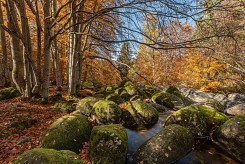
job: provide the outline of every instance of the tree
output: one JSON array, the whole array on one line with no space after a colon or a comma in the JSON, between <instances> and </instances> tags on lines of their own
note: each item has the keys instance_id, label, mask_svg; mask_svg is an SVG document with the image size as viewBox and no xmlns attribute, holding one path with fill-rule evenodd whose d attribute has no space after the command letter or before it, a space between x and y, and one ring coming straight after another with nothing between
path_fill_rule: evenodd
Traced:
<instances>
[{"instance_id":1,"label":"tree","mask_svg":"<svg viewBox=\"0 0 245 164\"><path fill-rule=\"evenodd\" d=\"M121 53L120 51L120 56L119 56L117 61L119 64L118 69L120 73L121 79L124 80L128 79L128 72L130 68L131 64L131 58L129 44L130 43L126 42L122 45Z\"/></svg>"}]
</instances>

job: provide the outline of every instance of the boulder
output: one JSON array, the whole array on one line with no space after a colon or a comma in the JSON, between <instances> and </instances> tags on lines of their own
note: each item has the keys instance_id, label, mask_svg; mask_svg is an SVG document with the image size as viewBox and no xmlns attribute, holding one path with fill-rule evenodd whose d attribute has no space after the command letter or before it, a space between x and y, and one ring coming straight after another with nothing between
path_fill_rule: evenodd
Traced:
<instances>
[{"instance_id":1,"label":"boulder","mask_svg":"<svg viewBox=\"0 0 245 164\"><path fill-rule=\"evenodd\" d=\"M143 102L144 101L138 100L134 100L136 101L131 101L127 102L125 108L123 108L123 113L127 112L130 115L125 115L129 117L123 117L124 121L128 125L130 126L128 122L132 122L133 119L133 123L131 123L131 125L135 125L147 127L150 127L155 124L158 120L158 116L159 116L158 112L151 104Z\"/></svg>"},{"instance_id":2,"label":"boulder","mask_svg":"<svg viewBox=\"0 0 245 164\"><path fill-rule=\"evenodd\" d=\"M73 113L82 114L86 116L90 116L93 112L93 106L98 100L99 102L99 99L94 97L87 97L85 98L84 98L80 100L79 101L76 106L76 111Z\"/></svg>"},{"instance_id":3,"label":"boulder","mask_svg":"<svg viewBox=\"0 0 245 164\"><path fill-rule=\"evenodd\" d=\"M64 112L68 112L68 113L72 112L76 110L76 105L74 101L64 101L60 102L56 102L54 106L54 109L59 110Z\"/></svg>"},{"instance_id":4,"label":"boulder","mask_svg":"<svg viewBox=\"0 0 245 164\"><path fill-rule=\"evenodd\" d=\"M119 123L121 119L122 113L122 111L115 102L111 101L103 100L99 100L101 101L96 102L93 107L94 112L94 116L97 123L100 124L104 124Z\"/></svg>"},{"instance_id":5,"label":"boulder","mask_svg":"<svg viewBox=\"0 0 245 164\"><path fill-rule=\"evenodd\" d=\"M179 109L185 107L185 105L181 98L178 97L178 96L168 93L164 92L160 92L155 94L152 96L152 101L155 103L165 106L169 108L178 110Z\"/></svg>"},{"instance_id":6,"label":"boulder","mask_svg":"<svg viewBox=\"0 0 245 164\"><path fill-rule=\"evenodd\" d=\"M228 118L225 114L224 114L217 111L211 108L203 106L197 105L193 105L181 109L175 112L166 119L165 124L165 125L174 124L178 124L183 126L189 129L194 136L195 137L200 138L209 136L210 132L212 132L212 129L222 124L229 119Z\"/></svg>"},{"instance_id":7,"label":"boulder","mask_svg":"<svg viewBox=\"0 0 245 164\"><path fill-rule=\"evenodd\" d=\"M178 97L183 100L184 100L184 97L179 89L174 86L169 86L167 90L166 91L166 92L174 95Z\"/></svg>"},{"instance_id":8,"label":"boulder","mask_svg":"<svg viewBox=\"0 0 245 164\"><path fill-rule=\"evenodd\" d=\"M234 102L245 102L245 95L237 93L233 93L228 95L228 99Z\"/></svg>"},{"instance_id":9,"label":"boulder","mask_svg":"<svg viewBox=\"0 0 245 164\"><path fill-rule=\"evenodd\" d=\"M106 96L105 100L112 101L118 104L120 104L124 102L124 101L121 96L116 93L111 93L113 94L108 94L110 95Z\"/></svg>"},{"instance_id":10,"label":"boulder","mask_svg":"<svg viewBox=\"0 0 245 164\"><path fill-rule=\"evenodd\" d=\"M167 164L175 162L189 152L192 148L194 144L194 139L192 135L187 128L185 128L179 125L173 124L168 126L167 126L161 131L154 136L141 146L140 147L134 155L133 158L136 163L153 164Z\"/></svg>"},{"instance_id":11,"label":"boulder","mask_svg":"<svg viewBox=\"0 0 245 164\"><path fill-rule=\"evenodd\" d=\"M46 148L50 148L58 150L70 150L75 152L78 153L80 148L83 146L83 143L88 142L92 127L85 116L78 114L73 114L71 115L67 115L60 118L55 121L47 130L41 137L41 143L42 147Z\"/></svg>"},{"instance_id":12,"label":"boulder","mask_svg":"<svg viewBox=\"0 0 245 164\"><path fill-rule=\"evenodd\" d=\"M5 88L0 90L0 100L10 99L18 96L19 94L18 90L12 87L8 87L10 88Z\"/></svg>"},{"instance_id":13,"label":"boulder","mask_svg":"<svg viewBox=\"0 0 245 164\"><path fill-rule=\"evenodd\" d=\"M228 120L222 125L219 128L215 133L215 139L214 139L218 145L234 157L241 161L241 162L245 162L245 115L240 115L242 116L237 116Z\"/></svg>"},{"instance_id":14,"label":"boulder","mask_svg":"<svg viewBox=\"0 0 245 164\"><path fill-rule=\"evenodd\" d=\"M113 164L111 163L120 164L125 164L126 162L128 143L127 134L126 130L122 125L116 124L109 124L111 125L107 125L95 126L92 131L90 139L90 154L89 152L90 159L92 164Z\"/></svg>"},{"instance_id":15,"label":"boulder","mask_svg":"<svg viewBox=\"0 0 245 164\"><path fill-rule=\"evenodd\" d=\"M231 107L225 110L225 112L226 114L236 116L241 115L245 115L245 103L241 103L243 104L238 104Z\"/></svg>"},{"instance_id":16,"label":"boulder","mask_svg":"<svg viewBox=\"0 0 245 164\"><path fill-rule=\"evenodd\" d=\"M69 164L67 163L74 164L83 164L83 162L76 153L73 152L68 150L63 150L59 151L52 149L38 148L34 148L36 149L29 150L20 155L14 162L13 160L13 164Z\"/></svg>"},{"instance_id":17,"label":"boulder","mask_svg":"<svg viewBox=\"0 0 245 164\"><path fill-rule=\"evenodd\" d=\"M225 107L218 101L214 99L210 99L204 102L200 102L195 104L196 105L200 105L215 109L216 110L220 112L224 113Z\"/></svg>"},{"instance_id":18,"label":"boulder","mask_svg":"<svg viewBox=\"0 0 245 164\"><path fill-rule=\"evenodd\" d=\"M159 92L154 94L153 93L152 100L153 102L167 107L170 108L174 108L174 104L171 100L169 96L168 95L170 94L163 92Z\"/></svg>"}]
</instances>

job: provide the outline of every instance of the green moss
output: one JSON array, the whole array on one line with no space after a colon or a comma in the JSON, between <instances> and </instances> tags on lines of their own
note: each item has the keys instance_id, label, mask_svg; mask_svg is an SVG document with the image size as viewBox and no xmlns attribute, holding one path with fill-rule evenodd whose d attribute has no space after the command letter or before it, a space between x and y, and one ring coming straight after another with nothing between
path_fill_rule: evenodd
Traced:
<instances>
[{"instance_id":1,"label":"green moss","mask_svg":"<svg viewBox=\"0 0 245 164\"><path fill-rule=\"evenodd\" d=\"M120 104L124 102L125 101L121 98L123 97L121 97L117 94L115 93L111 93L113 94L108 94L110 95L106 96L105 100L112 101L118 104Z\"/></svg>"},{"instance_id":2,"label":"green moss","mask_svg":"<svg viewBox=\"0 0 245 164\"><path fill-rule=\"evenodd\" d=\"M116 124L111 124L109 125L95 126L92 131L90 139L90 159L92 163L109 164L115 163L116 164L125 164L126 160L128 143L127 134L126 130L122 125Z\"/></svg>"},{"instance_id":3,"label":"green moss","mask_svg":"<svg viewBox=\"0 0 245 164\"><path fill-rule=\"evenodd\" d=\"M46 132L42 135L41 140L42 147L48 148L52 148L58 150L70 150L78 153L84 142L88 141L91 131L91 126L86 117L82 115L76 114L72 114L74 115L67 115L60 118L51 125Z\"/></svg>"},{"instance_id":4,"label":"green moss","mask_svg":"<svg viewBox=\"0 0 245 164\"><path fill-rule=\"evenodd\" d=\"M18 90L12 87L8 87L10 88L5 88L0 90L0 100L10 99L18 96L19 94Z\"/></svg>"},{"instance_id":5,"label":"green moss","mask_svg":"<svg viewBox=\"0 0 245 164\"><path fill-rule=\"evenodd\" d=\"M170 86L166 91L166 92L174 95L180 98L182 99L180 100L184 100L184 97L179 89L174 86Z\"/></svg>"},{"instance_id":6,"label":"green moss","mask_svg":"<svg viewBox=\"0 0 245 164\"><path fill-rule=\"evenodd\" d=\"M80 86L81 86L82 89L92 89L96 87L94 85L93 82L87 81L83 81Z\"/></svg>"},{"instance_id":7,"label":"green moss","mask_svg":"<svg viewBox=\"0 0 245 164\"><path fill-rule=\"evenodd\" d=\"M74 111L76 108L76 103L73 101L65 101L61 102L56 102L54 106L54 109L60 110L65 112L69 112L69 113Z\"/></svg>"},{"instance_id":8,"label":"green moss","mask_svg":"<svg viewBox=\"0 0 245 164\"><path fill-rule=\"evenodd\" d=\"M158 116L159 116L157 111L151 104L145 103L139 100L134 101L128 102L124 110L126 110L131 114L131 118L133 118L133 119L138 126L143 125L141 126L149 127L155 124L158 120ZM128 122L128 120L123 120L126 122Z\"/></svg>"},{"instance_id":9,"label":"green moss","mask_svg":"<svg viewBox=\"0 0 245 164\"><path fill-rule=\"evenodd\" d=\"M83 114L87 116L89 116L94 113L93 109L93 105L98 101L99 101L99 99L94 97L88 97L84 98L80 100L79 101L76 106L76 109L75 113L79 114Z\"/></svg>"},{"instance_id":10,"label":"green moss","mask_svg":"<svg viewBox=\"0 0 245 164\"><path fill-rule=\"evenodd\" d=\"M10 125L10 127L15 128L19 131L21 131L25 129L26 128L28 128L37 123L39 121L36 119L30 118L26 118L25 120L14 122Z\"/></svg>"},{"instance_id":11,"label":"green moss","mask_svg":"<svg viewBox=\"0 0 245 164\"><path fill-rule=\"evenodd\" d=\"M140 147L134 155L133 158L135 163L139 163L150 164L152 163L163 164L173 163L182 157L189 152L194 144L194 139L192 135L187 128L185 128L179 125L173 124L168 126L167 126L153 137L146 142L141 146Z\"/></svg>"},{"instance_id":12,"label":"green moss","mask_svg":"<svg viewBox=\"0 0 245 164\"><path fill-rule=\"evenodd\" d=\"M95 113L94 115L96 118L97 123L102 124L119 123L121 119L122 113L122 111L115 102L111 101L104 100L100 100L94 104L93 109Z\"/></svg>"},{"instance_id":13,"label":"green moss","mask_svg":"<svg viewBox=\"0 0 245 164\"><path fill-rule=\"evenodd\" d=\"M24 153L17 158L13 163L14 164L55 164L83 164L83 162L80 158L79 160L79 156L73 152L66 150L59 151L52 149L38 148L34 148L36 149L29 150Z\"/></svg>"},{"instance_id":14,"label":"green moss","mask_svg":"<svg viewBox=\"0 0 245 164\"><path fill-rule=\"evenodd\" d=\"M152 99L153 102L167 107L170 108L174 108L174 104L171 99L168 95L167 93L163 92L160 92L153 94Z\"/></svg>"},{"instance_id":15,"label":"green moss","mask_svg":"<svg viewBox=\"0 0 245 164\"><path fill-rule=\"evenodd\" d=\"M191 130L195 137L201 137L208 136L211 131L213 127L218 126L222 124L226 121L228 120L228 118L225 114L218 112L214 109L203 106L197 105L193 105L181 109L175 112L166 119L165 123L166 125L173 124L179 124L188 128Z\"/></svg>"},{"instance_id":16,"label":"green moss","mask_svg":"<svg viewBox=\"0 0 245 164\"><path fill-rule=\"evenodd\" d=\"M40 101L41 104L48 104L48 98L42 98Z\"/></svg>"}]
</instances>

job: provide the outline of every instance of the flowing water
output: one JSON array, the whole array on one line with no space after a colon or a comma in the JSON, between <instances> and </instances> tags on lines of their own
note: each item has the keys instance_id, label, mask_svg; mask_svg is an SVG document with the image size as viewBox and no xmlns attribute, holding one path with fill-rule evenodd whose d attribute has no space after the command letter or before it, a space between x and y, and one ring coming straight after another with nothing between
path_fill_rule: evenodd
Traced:
<instances>
[{"instance_id":1,"label":"flowing water","mask_svg":"<svg viewBox=\"0 0 245 164\"><path fill-rule=\"evenodd\" d=\"M240 163L234 160L228 155L221 150L215 145L209 141L204 144L197 149L193 151L192 151L184 157L174 163L176 164L236 164ZM158 122L152 127L150 129L146 129L138 131L135 130L127 129L128 139L128 158L127 163L129 164L133 164L132 156L142 144L152 137L162 129L163 125L162 123L171 113L169 110L168 112L160 114Z\"/></svg>"}]
</instances>

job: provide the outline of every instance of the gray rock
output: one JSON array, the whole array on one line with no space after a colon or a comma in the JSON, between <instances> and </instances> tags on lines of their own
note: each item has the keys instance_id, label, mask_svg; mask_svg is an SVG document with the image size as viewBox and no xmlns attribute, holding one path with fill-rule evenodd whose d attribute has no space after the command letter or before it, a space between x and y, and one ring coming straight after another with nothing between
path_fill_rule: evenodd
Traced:
<instances>
[{"instance_id":1,"label":"gray rock","mask_svg":"<svg viewBox=\"0 0 245 164\"><path fill-rule=\"evenodd\" d=\"M189 131L189 130L179 125L174 124L166 127L156 135L150 139L140 147L134 155L133 158L136 163L153 164L167 164L175 162L186 154L191 150L194 143L194 139L192 135Z\"/></svg>"},{"instance_id":2,"label":"gray rock","mask_svg":"<svg viewBox=\"0 0 245 164\"><path fill-rule=\"evenodd\" d=\"M126 129L121 125L117 124L109 124L111 125L107 125L95 126L92 131L90 139L90 154L89 152L90 159L92 164L125 164L126 160L128 144L128 141Z\"/></svg>"},{"instance_id":3,"label":"gray rock","mask_svg":"<svg viewBox=\"0 0 245 164\"><path fill-rule=\"evenodd\" d=\"M23 143L31 141L30 140L30 138L28 137L22 137L20 138L15 142L19 145Z\"/></svg>"},{"instance_id":4,"label":"gray rock","mask_svg":"<svg viewBox=\"0 0 245 164\"><path fill-rule=\"evenodd\" d=\"M241 104L238 104L231 107L225 110L225 113L231 115L236 116L241 115L245 115L245 103Z\"/></svg>"},{"instance_id":5,"label":"gray rock","mask_svg":"<svg viewBox=\"0 0 245 164\"><path fill-rule=\"evenodd\" d=\"M239 102L237 101L241 102L245 102L245 95L237 93L232 93L234 94L230 94L228 95L228 99L234 102Z\"/></svg>"},{"instance_id":6,"label":"gray rock","mask_svg":"<svg viewBox=\"0 0 245 164\"><path fill-rule=\"evenodd\" d=\"M227 121L215 132L214 139L218 145L234 157L244 163L245 161L245 115L241 115L243 116L237 116Z\"/></svg>"}]
</instances>

